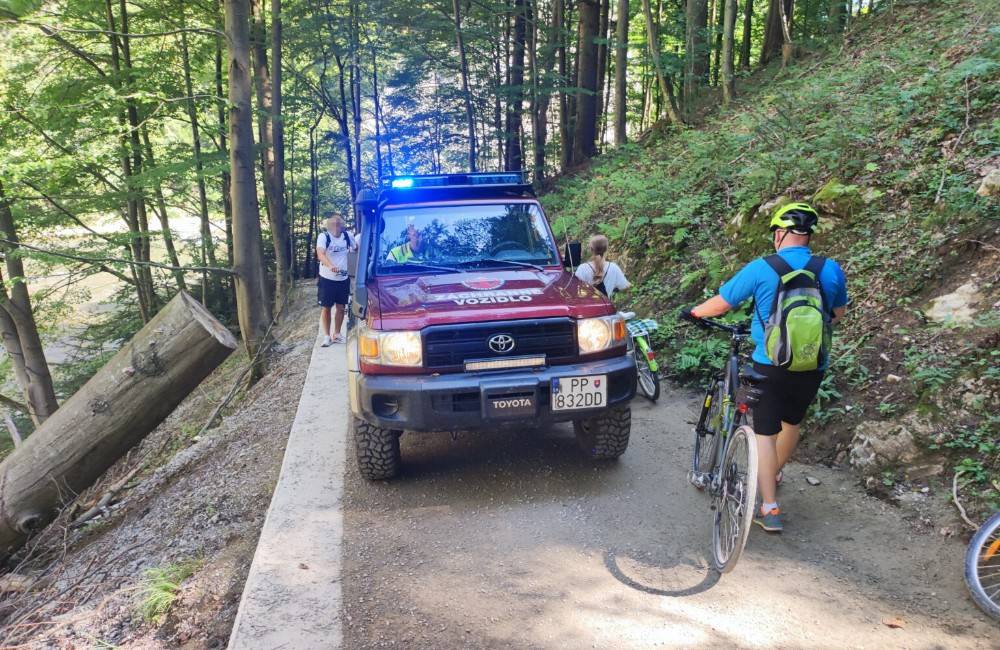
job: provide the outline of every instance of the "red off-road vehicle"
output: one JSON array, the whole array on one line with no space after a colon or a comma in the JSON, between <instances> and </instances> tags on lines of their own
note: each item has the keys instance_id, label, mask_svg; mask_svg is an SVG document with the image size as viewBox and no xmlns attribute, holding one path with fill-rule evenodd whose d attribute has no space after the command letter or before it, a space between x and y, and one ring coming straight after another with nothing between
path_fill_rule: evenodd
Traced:
<instances>
[{"instance_id":1,"label":"red off-road vehicle","mask_svg":"<svg viewBox=\"0 0 1000 650\"><path fill-rule=\"evenodd\" d=\"M629 441L631 417L629 403L635 394L636 370L633 356L628 353L625 323L603 295L565 270L550 227L531 187L521 173L469 174L399 177L384 180L379 192L364 191L358 201L363 217L348 339L350 401L360 472L367 479L386 479L397 475L401 463L399 439L403 432L479 430L510 424L538 425L571 420L583 451L595 459L616 458L625 452Z\"/></svg>"}]
</instances>

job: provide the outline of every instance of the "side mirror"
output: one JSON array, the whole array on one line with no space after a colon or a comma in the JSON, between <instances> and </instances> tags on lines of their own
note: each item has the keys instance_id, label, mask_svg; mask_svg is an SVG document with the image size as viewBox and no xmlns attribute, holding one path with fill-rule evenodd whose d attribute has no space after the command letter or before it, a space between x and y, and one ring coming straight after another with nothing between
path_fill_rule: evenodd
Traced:
<instances>
[{"instance_id":1,"label":"side mirror","mask_svg":"<svg viewBox=\"0 0 1000 650\"><path fill-rule=\"evenodd\" d=\"M374 213L378 203L378 195L374 190L367 188L363 188L357 195L355 202L356 208L361 215L369 216Z\"/></svg>"},{"instance_id":2,"label":"side mirror","mask_svg":"<svg viewBox=\"0 0 1000 650\"><path fill-rule=\"evenodd\" d=\"M564 268L574 268L579 266L582 260L582 244L578 241L571 241L573 242L568 242L564 248L563 259L563 264Z\"/></svg>"}]
</instances>

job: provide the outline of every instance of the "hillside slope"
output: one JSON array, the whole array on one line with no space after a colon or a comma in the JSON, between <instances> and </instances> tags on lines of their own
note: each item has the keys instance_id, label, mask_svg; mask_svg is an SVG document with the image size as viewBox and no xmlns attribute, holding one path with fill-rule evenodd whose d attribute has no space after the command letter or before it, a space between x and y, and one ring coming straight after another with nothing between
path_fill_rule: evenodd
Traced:
<instances>
[{"instance_id":1,"label":"hillside slope","mask_svg":"<svg viewBox=\"0 0 1000 650\"><path fill-rule=\"evenodd\" d=\"M703 124L675 133L666 128L598 159L585 171L559 180L542 200L559 233L582 239L599 230L611 239L611 257L621 263L635 286L627 299L636 310L662 320L657 342L670 374L690 380L719 363L726 342L677 325L677 309L709 295L741 264L769 251L767 222L775 206L792 199L810 199L824 214L813 247L840 260L849 276L850 316L838 333L832 366L806 432L805 452L814 459L856 467L871 487L907 500L929 481L948 486L954 471L961 470L962 497L976 514L1000 506L1000 420L990 407L1000 396L1000 287L1000 205L997 198L1000 153L1000 6L996 0L942 0L896 4L894 12L860 20L846 39L804 56L786 71L765 71L741 83L736 105L708 116Z\"/></svg>"}]
</instances>

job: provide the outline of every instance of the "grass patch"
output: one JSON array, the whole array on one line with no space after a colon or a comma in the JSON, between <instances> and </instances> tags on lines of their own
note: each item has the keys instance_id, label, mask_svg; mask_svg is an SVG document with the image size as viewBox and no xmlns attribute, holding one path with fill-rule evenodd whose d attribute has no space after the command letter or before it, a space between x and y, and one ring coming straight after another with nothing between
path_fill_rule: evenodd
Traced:
<instances>
[{"instance_id":1,"label":"grass patch","mask_svg":"<svg viewBox=\"0 0 1000 650\"><path fill-rule=\"evenodd\" d=\"M138 610L144 621L159 625L179 595L181 584L195 572L201 565L201 561L192 559L162 567L148 569L144 572L143 585L140 592L141 598Z\"/></svg>"}]
</instances>

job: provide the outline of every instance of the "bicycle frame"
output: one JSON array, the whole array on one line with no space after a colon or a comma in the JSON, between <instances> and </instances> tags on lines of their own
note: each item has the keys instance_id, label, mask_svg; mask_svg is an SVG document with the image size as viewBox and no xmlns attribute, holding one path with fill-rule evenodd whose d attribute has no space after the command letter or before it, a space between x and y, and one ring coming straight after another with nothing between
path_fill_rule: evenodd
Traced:
<instances>
[{"instance_id":1,"label":"bicycle frame","mask_svg":"<svg viewBox=\"0 0 1000 650\"><path fill-rule=\"evenodd\" d=\"M650 345L647 336L643 335L633 336L633 341L638 350L647 358L649 367L652 372L658 372L658 364L653 353Z\"/></svg>"}]
</instances>

